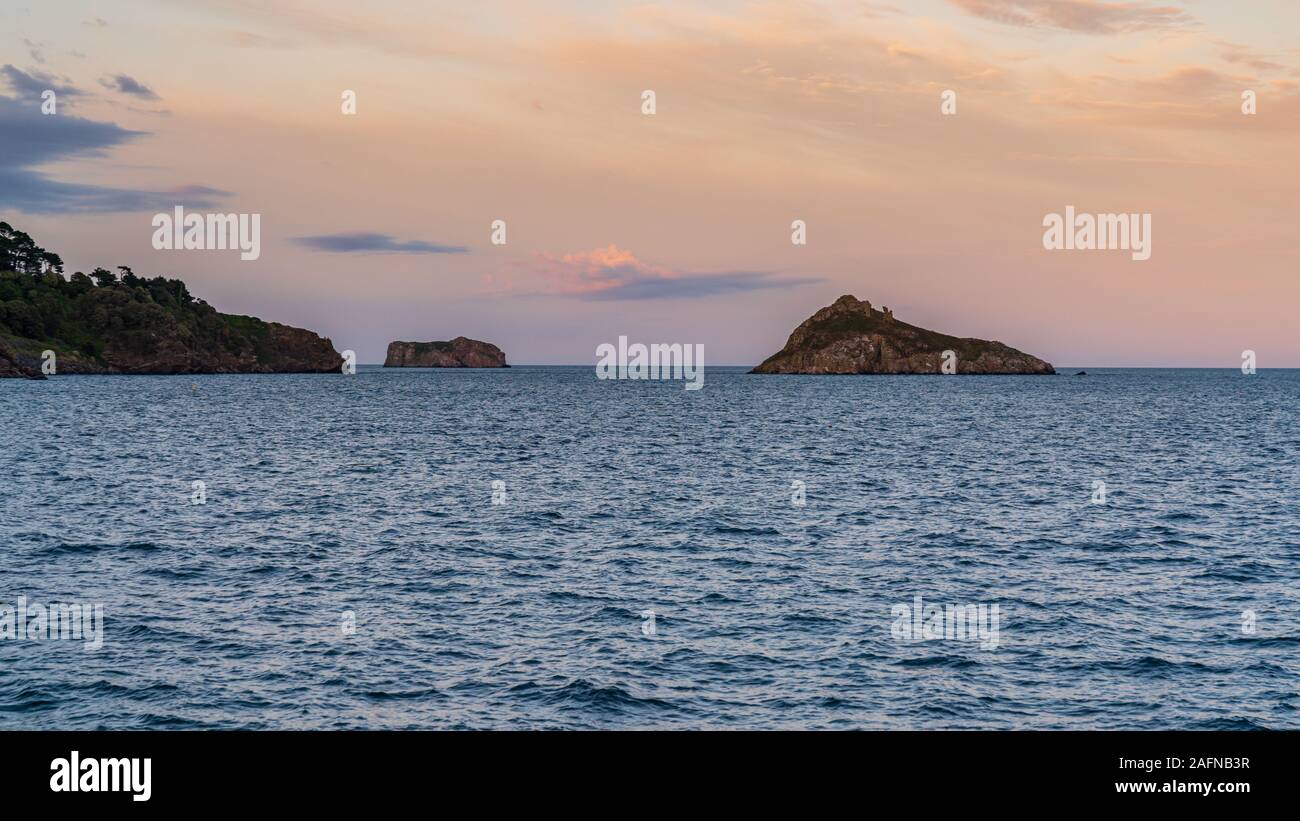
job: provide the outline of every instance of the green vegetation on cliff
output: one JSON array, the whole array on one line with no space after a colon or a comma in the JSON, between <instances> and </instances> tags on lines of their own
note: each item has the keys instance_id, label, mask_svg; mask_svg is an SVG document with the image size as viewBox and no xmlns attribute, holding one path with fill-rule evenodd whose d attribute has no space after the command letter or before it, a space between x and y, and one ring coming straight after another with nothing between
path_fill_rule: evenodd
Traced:
<instances>
[{"instance_id":1,"label":"green vegetation on cliff","mask_svg":"<svg viewBox=\"0 0 1300 821\"><path fill-rule=\"evenodd\" d=\"M0 221L0 359L7 358L19 366L39 369L42 350L55 351L59 373L202 373L299 371L314 372L336 370L341 361L330 343L308 332L251 317L223 314L191 295L183 281L162 277L142 278L126 266L118 266L117 273L102 268L65 277L60 257L37 246L28 235Z\"/></svg>"}]
</instances>

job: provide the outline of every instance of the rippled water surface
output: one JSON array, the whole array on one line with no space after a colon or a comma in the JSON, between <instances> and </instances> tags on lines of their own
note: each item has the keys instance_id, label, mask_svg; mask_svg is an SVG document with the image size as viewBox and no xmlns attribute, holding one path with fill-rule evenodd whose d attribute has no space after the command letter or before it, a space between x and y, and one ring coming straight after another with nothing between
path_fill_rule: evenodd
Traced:
<instances>
[{"instance_id":1,"label":"rippled water surface","mask_svg":"<svg viewBox=\"0 0 1300 821\"><path fill-rule=\"evenodd\" d=\"M105 644L89 651L78 641L0 640L0 728L1300 728L1300 371L1091 370L1087 377L772 377L711 368L701 392L670 382L598 382L590 367L444 371L364 369L354 376L59 377L43 383L0 379L0 603L102 603ZM933 604L999 604L997 648L959 639L905 642L893 636L894 608L920 595ZM206 483L206 504L192 504L193 481ZM1106 504L1092 504L1095 480L1106 482ZM794 481L805 482L805 505L792 504ZM504 504L493 504L493 481L504 482Z\"/></svg>"}]
</instances>

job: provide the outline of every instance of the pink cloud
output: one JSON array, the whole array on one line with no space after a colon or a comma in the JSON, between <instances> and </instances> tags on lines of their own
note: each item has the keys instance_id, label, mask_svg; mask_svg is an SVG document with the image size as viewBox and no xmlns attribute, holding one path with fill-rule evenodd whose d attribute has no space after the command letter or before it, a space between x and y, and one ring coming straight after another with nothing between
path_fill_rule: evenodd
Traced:
<instances>
[{"instance_id":1,"label":"pink cloud","mask_svg":"<svg viewBox=\"0 0 1300 821\"><path fill-rule=\"evenodd\" d=\"M557 256L536 251L528 261L518 264L519 271L541 285L537 293L600 300L682 299L776 288L794 287L820 281L816 278L775 276L769 272L753 271L734 271L699 273L682 272L641 261L631 252L611 244L607 247ZM487 275L483 282L495 294L518 293L513 277Z\"/></svg>"},{"instance_id":2,"label":"pink cloud","mask_svg":"<svg viewBox=\"0 0 1300 821\"><path fill-rule=\"evenodd\" d=\"M546 283L548 292L569 295L587 295L647 279L674 279L679 275L666 267L649 265L637 259L632 252L611 244L607 247L557 256L544 252L535 252L525 267Z\"/></svg>"}]
</instances>

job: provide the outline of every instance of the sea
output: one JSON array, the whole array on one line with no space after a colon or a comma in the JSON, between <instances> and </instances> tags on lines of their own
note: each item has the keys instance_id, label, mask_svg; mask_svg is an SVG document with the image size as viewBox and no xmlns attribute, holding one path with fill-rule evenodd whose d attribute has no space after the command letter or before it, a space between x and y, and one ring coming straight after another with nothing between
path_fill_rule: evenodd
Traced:
<instances>
[{"instance_id":1,"label":"sea","mask_svg":"<svg viewBox=\"0 0 1300 821\"><path fill-rule=\"evenodd\" d=\"M1059 376L757 376L741 368L707 368L703 389L686 391L681 381L603 381L590 366L462 370L360 368L355 375L70 376L0 384L0 729L1300 729L1300 370L1063 369Z\"/></svg>"}]
</instances>

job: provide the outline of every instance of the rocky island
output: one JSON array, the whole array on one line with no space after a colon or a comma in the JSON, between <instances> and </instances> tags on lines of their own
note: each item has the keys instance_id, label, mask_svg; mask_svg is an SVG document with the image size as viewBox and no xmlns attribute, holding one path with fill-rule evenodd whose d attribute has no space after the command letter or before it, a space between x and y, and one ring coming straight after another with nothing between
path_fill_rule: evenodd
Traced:
<instances>
[{"instance_id":1,"label":"rocky island","mask_svg":"<svg viewBox=\"0 0 1300 821\"><path fill-rule=\"evenodd\" d=\"M959 374L1055 374L1050 363L995 341L955 337L897 321L888 307L875 310L870 302L844 295L803 322L790 336L784 348L753 369L750 373L767 374L942 374L945 361L952 362L952 372Z\"/></svg>"},{"instance_id":2,"label":"rocky island","mask_svg":"<svg viewBox=\"0 0 1300 821\"><path fill-rule=\"evenodd\" d=\"M98 267L88 275L78 271L65 279L61 257L36 245L28 235L0 221L0 377L44 378L43 367L51 351L54 374L205 374L228 373L339 373L344 362L329 340L312 332L247 316L223 314L191 294L181 280L139 277L128 267L119 265L116 273Z\"/></svg>"},{"instance_id":3,"label":"rocky island","mask_svg":"<svg viewBox=\"0 0 1300 821\"><path fill-rule=\"evenodd\" d=\"M496 345L459 336L449 341L416 342L394 341L388 346L384 367L465 368L508 368L504 353Z\"/></svg>"}]
</instances>

